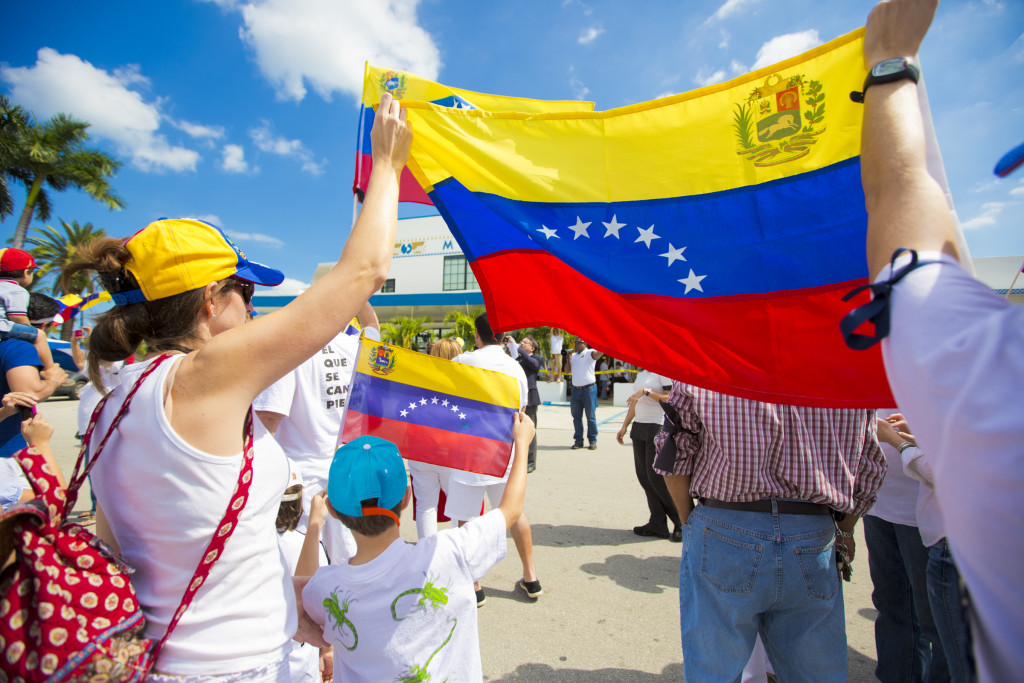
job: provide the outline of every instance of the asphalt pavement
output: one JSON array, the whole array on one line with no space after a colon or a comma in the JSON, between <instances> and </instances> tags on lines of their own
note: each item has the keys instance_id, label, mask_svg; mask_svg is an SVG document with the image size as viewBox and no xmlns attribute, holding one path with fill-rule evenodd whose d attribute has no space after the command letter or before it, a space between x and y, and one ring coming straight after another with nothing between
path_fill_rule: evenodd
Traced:
<instances>
[{"instance_id":1,"label":"asphalt pavement","mask_svg":"<svg viewBox=\"0 0 1024 683\"><path fill-rule=\"evenodd\" d=\"M597 450L572 450L572 425L568 405L544 405L538 409L538 465L528 479L525 509L531 523L536 564L544 594L535 602L514 586L521 577L521 564L510 538L507 557L482 580L488 600L478 613L484 680L503 683L549 682L570 683L651 683L683 680L677 595L680 545L666 540L637 537L631 528L647 521L646 501L635 476L629 439L623 447L614 440L626 410L603 402L597 409L599 436ZM874 681L875 655L871 587L861 525L857 525L857 551L852 582L844 584L850 681ZM77 457L76 424L77 400L50 399L40 409L56 429L53 444L60 466L69 474ZM412 541L416 537L411 512L407 510L401 532ZM76 510L89 506L88 492L80 494Z\"/></svg>"}]
</instances>

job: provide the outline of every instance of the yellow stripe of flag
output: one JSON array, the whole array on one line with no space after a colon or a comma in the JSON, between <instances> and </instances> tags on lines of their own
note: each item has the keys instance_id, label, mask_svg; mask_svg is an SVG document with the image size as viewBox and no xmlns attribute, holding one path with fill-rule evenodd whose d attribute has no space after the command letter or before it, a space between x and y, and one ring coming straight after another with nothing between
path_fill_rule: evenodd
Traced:
<instances>
[{"instance_id":1,"label":"yellow stripe of flag","mask_svg":"<svg viewBox=\"0 0 1024 683\"><path fill-rule=\"evenodd\" d=\"M560 112L538 113L449 109L418 101L404 101L415 133L409 167L426 189L453 176L471 191L496 194L512 199L537 202L615 202L698 195L763 183L812 171L859 155L862 106L851 101L848 93L861 88L865 74L862 54L863 28L799 56L724 83L667 98L602 112Z\"/></svg>"},{"instance_id":2,"label":"yellow stripe of flag","mask_svg":"<svg viewBox=\"0 0 1024 683\"><path fill-rule=\"evenodd\" d=\"M500 372L457 363L441 358L364 338L361 344L356 369L359 373L408 385L427 388L454 396L518 410L520 406L520 395L519 384L513 377Z\"/></svg>"}]
</instances>

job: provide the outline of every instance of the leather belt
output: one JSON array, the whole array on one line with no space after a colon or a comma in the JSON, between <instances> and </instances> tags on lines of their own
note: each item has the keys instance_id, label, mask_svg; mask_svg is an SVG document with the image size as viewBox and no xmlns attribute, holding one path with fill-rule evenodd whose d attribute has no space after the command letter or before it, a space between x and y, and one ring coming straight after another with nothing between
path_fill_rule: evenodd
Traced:
<instances>
[{"instance_id":1,"label":"leather belt","mask_svg":"<svg viewBox=\"0 0 1024 683\"><path fill-rule=\"evenodd\" d=\"M597 383L589 383L591 384L583 385L573 385L572 388L575 389L585 389L593 386Z\"/></svg>"},{"instance_id":2,"label":"leather belt","mask_svg":"<svg viewBox=\"0 0 1024 683\"><path fill-rule=\"evenodd\" d=\"M728 509L742 511L765 512L773 512L772 499L765 499L747 502L735 502L723 501L711 498L700 498L700 503L709 507ZM828 505L799 501L775 500L775 505L779 514L826 515L831 515L831 509Z\"/></svg>"}]
</instances>

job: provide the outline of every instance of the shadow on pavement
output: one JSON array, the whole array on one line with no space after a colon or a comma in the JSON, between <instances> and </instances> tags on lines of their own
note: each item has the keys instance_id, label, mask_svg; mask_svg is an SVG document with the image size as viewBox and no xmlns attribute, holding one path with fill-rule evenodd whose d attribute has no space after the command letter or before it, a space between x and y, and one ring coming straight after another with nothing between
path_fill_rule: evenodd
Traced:
<instances>
[{"instance_id":1,"label":"shadow on pavement","mask_svg":"<svg viewBox=\"0 0 1024 683\"><path fill-rule=\"evenodd\" d=\"M666 681L678 682L683 680L683 672L682 663L667 665L659 675L634 670L615 668L608 668L596 670L566 669L555 669L545 664L522 664L512 674L492 680L496 683L554 682L559 683L654 683Z\"/></svg>"},{"instance_id":2,"label":"shadow on pavement","mask_svg":"<svg viewBox=\"0 0 1024 683\"><path fill-rule=\"evenodd\" d=\"M555 547L605 546L631 545L641 543L660 543L665 545L666 549L670 546L676 553L680 552L680 543L672 544L667 540L636 536L631 529L608 529L590 526L570 525L531 524L533 545Z\"/></svg>"},{"instance_id":3,"label":"shadow on pavement","mask_svg":"<svg viewBox=\"0 0 1024 683\"><path fill-rule=\"evenodd\" d=\"M603 563L589 563L581 565L580 569L588 574L610 578L618 585L629 590L654 594L678 591L679 558L666 556L639 558L630 555L620 554L607 557Z\"/></svg>"}]
</instances>

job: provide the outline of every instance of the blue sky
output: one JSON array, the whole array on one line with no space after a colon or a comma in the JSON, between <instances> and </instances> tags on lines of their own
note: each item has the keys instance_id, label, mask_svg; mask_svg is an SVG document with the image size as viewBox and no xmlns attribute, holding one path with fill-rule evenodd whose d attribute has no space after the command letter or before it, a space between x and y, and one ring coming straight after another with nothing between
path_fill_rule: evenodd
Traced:
<instances>
[{"instance_id":1,"label":"blue sky","mask_svg":"<svg viewBox=\"0 0 1024 683\"><path fill-rule=\"evenodd\" d=\"M62 110L92 123L93 144L125 162L113 185L129 207L113 213L76 191L52 195L54 220L89 222L115 236L127 236L159 216L197 216L219 223L251 258L282 269L290 280L308 282L316 265L339 255L352 220L351 190L363 64L365 60L470 90L543 99L588 99L605 110L722 81L798 53L863 25L873 0L665 0L635 1L527 0L502 2L424 0L183 0L136 2L63 3L44 13L30 3L8 3L0 31L0 90L42 119ZM954 199L973 256L1024 255L1024 173L1000 181L991 172L999 156L1024 140L1024 3L1019 0L943 0L921 54L937 135ZM425 215L430 209L411 204L400 209L403 216ZM13 234L17 213L0 226L5 235Z\"/></svg>"}]
</instances>

